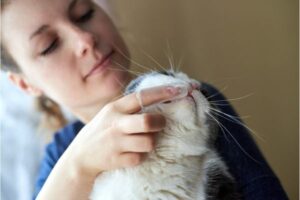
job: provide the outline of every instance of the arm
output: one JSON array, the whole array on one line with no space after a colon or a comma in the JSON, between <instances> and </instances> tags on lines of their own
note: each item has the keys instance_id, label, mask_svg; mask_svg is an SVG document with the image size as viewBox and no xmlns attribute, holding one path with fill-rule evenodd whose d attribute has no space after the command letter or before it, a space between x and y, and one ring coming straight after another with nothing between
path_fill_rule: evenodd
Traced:
<instances>
[{"instance_id":1,"label":"arm","mask_svg":"<svg viewBox=\"0 0 300 200\"><path fill-rule=\"evenodd\" d=\"M41 199L87 199L91 191L94 182L95 176L86 173L78 167L77 163L74 163L72 157L72 152L67 149L66 151L59 159L52 170L55 173L50 173L50 174L42 188L37 198L38 200Z\"/></svg>"},{"instance_id":2,"label":"arm","mask_svg":"<svg viewBox=\"0 0 300 200\"><path fill-rule=\"evenodd\" d=\"M270 167L257 146L246 128L238 122L242 123L240 119L237 121L230 119L224 115L219 117L219 120L228 131L230 131L230 135L225 129L220 129L216 143L217 149L229 168L230 173L232 174L237 182L237 185L240 192L246 200L264 200L268 199L277 200L283 200L288 199L278 179ZM221 101L222 106L217 106L221 111L229 115L236 117L238 116L228 101L225 101L225 97L217 90L208 84L204 84L203 87L208 91L210 95L213 95L211 101Z\"/></svg>"},{"instance_id":3,"label":"arm","mask_svg":"<svg viewBox=\"0 0 300 200\"><path fill-rule=\"evenodd\" d=\"M74 123L72 123L62 129L54 135L53 140L49 145L47 145L44 157L41 163L39 175L38 180L37 178L34 194L33 199L36 199L37 196L40 191L44 185L50 173L58 162L60 158L81 129L84 125L84 124L78 121ZM63 174L59 179L64 179L62 180L67 181L69 178L71 182L72 180L72 174L68 175L69 171L65 172L62 168L57 165L58 171L61 171L58 174L64 173ZM64 162L62 158L60 162L60 164ZM73 176L76 176L76 171L73 174ZM80 178L82 177L78 177L77 181L78 180L82 179ZM81 191L80 189L76 191ZM66 166L68 166L67 164L66 162ZM71 162L70 165L72 166Z\"/></svg>"}]
</instances>

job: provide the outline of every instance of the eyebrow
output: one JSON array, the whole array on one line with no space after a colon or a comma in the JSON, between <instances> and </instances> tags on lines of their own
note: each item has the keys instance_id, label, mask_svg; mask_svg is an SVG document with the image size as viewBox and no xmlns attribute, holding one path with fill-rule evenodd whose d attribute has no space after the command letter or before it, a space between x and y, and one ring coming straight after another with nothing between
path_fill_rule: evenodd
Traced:
<instances>
[{"instance_id":1,"label":"eyebrow","mask_svg":"<svg viewBox=\"0 0 300 200\"><path fill-rule=\"evenodd\" d=\"M29 39L30 39L30 40L37 35L42 33L43 32L48 28L50 27L47 25L43 25L37 29L33 34L32 33Z\"/></svg>"},{"instance_id":2,"label":"eyebrow","mask_svg":"<svg viewBox=\"0 0 300 200\"><path fill-rule=\"evenodd\" d=\"M37 30L32 33L29 39L31 40L32 38L40 34L45 31L45 30L49 28L49 25L42 25L42 26L37 29ZM78 0L72 0L68 7L68 12L73 9L76 4Z\"/></svg>"}]
</instances>

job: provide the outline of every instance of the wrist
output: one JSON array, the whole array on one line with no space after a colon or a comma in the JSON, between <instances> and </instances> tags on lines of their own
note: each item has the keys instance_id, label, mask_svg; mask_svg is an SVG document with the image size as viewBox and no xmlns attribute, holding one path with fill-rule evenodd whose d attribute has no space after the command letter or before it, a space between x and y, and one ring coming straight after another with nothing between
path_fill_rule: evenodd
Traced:
<instances>
[{"instance_id":1,"label":"wrist","mask_svg":"<svg viewBox=\"0 0 300 200\"><path fill-rule=\"evenodd\" d=\"M66 150L55 165L47 179L37 198L38 199L61 199L62 195L64 196L64 199L88 199L93 187L96 176L90 173L86 173L86 172L80 163L75 158L74 154L70 150Z\"/></svg>"},{"instance_id":2,"label":"wrist","mask_svg":"<svg viewBox=\"0 0 300 200\"><path fill-rule=\"evenodd\" d=\"M73 142L67 149L64 153L63 157L66 159L66 162L69 167L70 172L69 170L70 175L76 179L82 179L84 178L88 180L94 180L96 177L100 172L92 169L87 163L85 157L87 155L83 155L82 151L79 150L82 148L75 146L77 145Z\"/></svg>"}]
</instances>

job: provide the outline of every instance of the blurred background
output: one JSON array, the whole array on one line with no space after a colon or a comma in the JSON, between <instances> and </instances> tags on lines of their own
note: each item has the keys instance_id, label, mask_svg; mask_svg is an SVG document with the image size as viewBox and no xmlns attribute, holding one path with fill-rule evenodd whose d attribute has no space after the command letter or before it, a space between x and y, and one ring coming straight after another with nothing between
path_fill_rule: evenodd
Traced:
<instances>
[{"instance_id":1,"label":"blurred background","mask_svg":"<svg viewBox=\"0 0 300 200\"><path fill-rule=\"evenodd\" d=\"M241 1L233 0L221 1L211 0L207 1L195 0L184 1L180 0L139 0L96 0L110 13L128 44L134 61L152 69L159 69L157 62L162 66L169 67L169 57L178 68L194 78L211 83L224 93L241 116L249 127L254 130L259 137L253 136L292 200L298 199L299 157L298 150L299 138L299 59L299 20L298 16L299 4L297 0L264 0ZM7 200L24 199L30 199L39 163L45 143L37 132L39 114L34 110L33 99L25 95L13 87L1 73L1 89L0 110L1 132L1 199ZM146 71L133 63L132 70L140 72Z\"/></svg>"}]
</instances>

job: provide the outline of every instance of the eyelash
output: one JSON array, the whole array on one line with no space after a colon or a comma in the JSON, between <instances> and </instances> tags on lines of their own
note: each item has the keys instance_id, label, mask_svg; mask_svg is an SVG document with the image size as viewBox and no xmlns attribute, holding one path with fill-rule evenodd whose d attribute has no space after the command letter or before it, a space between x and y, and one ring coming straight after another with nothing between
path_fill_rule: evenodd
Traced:
<instances>
[{"instance_id":1,"label":"eyelash","mask_svg":"<svg viewBox=\"0 0 300 200\"><path fill-rule=\"evenodd\" d=\"M55 50L55 49L58 45L58 39L56 39L49 45L50 46L45 49L45 50L40 53L43 57L44 56L50 53L54 50Z\"/></svg>"},{"instance_id":2,"label":"eyelash","mask_svg":"<svg viewBox=\"0 0 300 200\"><path fill-rule=\"evenodd\" d=\"M40 53L41 56L45 56L49 54L57 48L58 44L58 39L55 39L45 50ZM76 22L81 23L85 22L89 20L93 17L94 11L94 9L90 9L87 13L82 16L77 20L76 21Z\"/></svg>"},{"instance_id":3,"label":"eyelash","mask_svg":"<svg viewBox=\"0 0 300 200\"><path fill-rule=\"evenodd\" d=\"M77 18L76 22L81 23L85 22L92 18L94 13L94 9L90 9L90 10L78 19Z\"/></svg>"}]
</instances>

